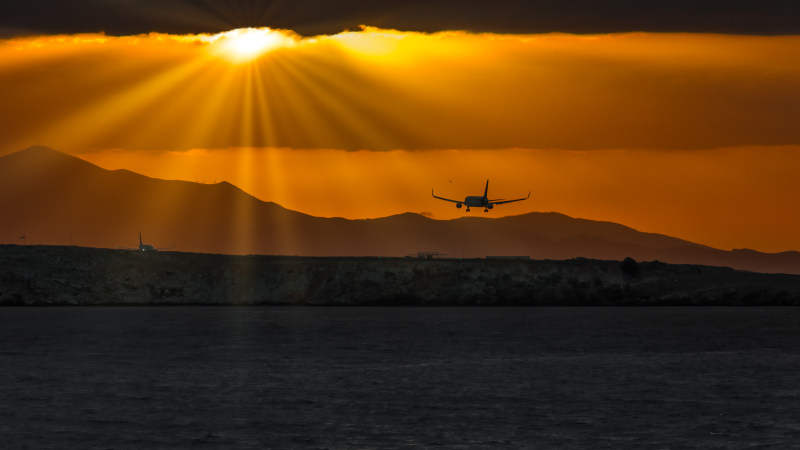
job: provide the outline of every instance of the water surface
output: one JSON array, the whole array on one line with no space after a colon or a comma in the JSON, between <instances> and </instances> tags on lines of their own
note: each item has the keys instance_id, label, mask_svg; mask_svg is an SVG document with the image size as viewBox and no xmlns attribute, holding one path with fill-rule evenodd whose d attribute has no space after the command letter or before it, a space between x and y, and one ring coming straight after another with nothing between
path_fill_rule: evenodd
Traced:
<instances>
[{"instance_id":1,"label":"water surface","mask_svg":"<svg viewBox=\"0 0 800 450\"><path fill-rule=\"evenodd\" d=\"M800 447L800 308L435 308L81 307L73 308L0 308L0 434L7 448L405 448L427 447L466 448L703 448Z\"/></svg>"}]
</instances>

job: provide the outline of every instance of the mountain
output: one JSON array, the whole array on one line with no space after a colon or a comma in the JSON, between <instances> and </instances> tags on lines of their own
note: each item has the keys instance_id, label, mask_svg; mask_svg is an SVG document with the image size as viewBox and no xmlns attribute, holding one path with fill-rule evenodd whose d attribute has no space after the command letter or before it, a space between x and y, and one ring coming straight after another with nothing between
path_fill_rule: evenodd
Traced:
<instances>
[{"instance_id":1,"label":"mountain","mask_svg":"<svg viewBox=\"0 0 800 450\"><path fill-rule=\"evenodd\" d=\"M124 170L108 171L77 158L43 147L33 147L0 158L0 243L75 245L95 247L137 247L139 231L145 242L160 247L173 247L177 251L242 254L278 254L316 256L403 256L421 251L434 251L457 257L510 256L529 256L542 259L566 259L578 257L621 260L629 256L635 259L723 266L762 272L800 273L800 252L770 254L749 250L725 251L659 234L640 232L620 224L572 218L558 213L535 213L499 218L467 217L451 220L436 220L409 213L375 219L355 220L313 217L256 198L228 183L206 184L155 179Z\"/></svg>"}]
</instances>

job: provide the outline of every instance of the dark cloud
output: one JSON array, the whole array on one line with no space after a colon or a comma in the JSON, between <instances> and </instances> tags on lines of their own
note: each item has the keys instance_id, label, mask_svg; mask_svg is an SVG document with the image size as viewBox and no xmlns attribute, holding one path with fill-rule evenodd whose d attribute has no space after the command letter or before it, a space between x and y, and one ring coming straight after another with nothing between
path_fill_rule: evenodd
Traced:
<instances>
[{"instance_id":1,"label":"dark cloud","mask_svg":"<svg viewBox=\"0 0 800 450\"><path fill-rule=\"evenodd\" d=\"M468 30L477 32L522 33L552 32L597 33L631 31L673 31L751 34L800 34L800 2L793 0L610 0L601 2L594 0L497 0L493 1L437 0L376 1L372 0L342 0L321 2L316 0L46 0L18 0L4 2L0 9L0 36L104 31L113 35L139 34L154 31L176 33L218 32L240 27L257 26L291 29L303 35L328 34L355 28L360 24L414 31Z\"/></svg>"}]
</instances>

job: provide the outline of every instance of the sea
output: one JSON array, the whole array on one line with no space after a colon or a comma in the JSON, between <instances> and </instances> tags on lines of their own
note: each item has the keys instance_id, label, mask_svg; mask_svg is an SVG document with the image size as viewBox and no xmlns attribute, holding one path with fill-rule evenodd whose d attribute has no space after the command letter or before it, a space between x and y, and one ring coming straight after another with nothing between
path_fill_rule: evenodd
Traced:
<instances>
[{"instance_id":1,"label":"sea","mask_svg":"<svg viewBox=\"0 0 800 450\"><path fill-rule=\"evenodd\" d=\"M0 309L0 447L42 449L216 448L333 449L471 448L671 449L800 448L800 308L700 307L573 307L569 308L427 307L9 307Z\"/></svg>"}]
</instances>

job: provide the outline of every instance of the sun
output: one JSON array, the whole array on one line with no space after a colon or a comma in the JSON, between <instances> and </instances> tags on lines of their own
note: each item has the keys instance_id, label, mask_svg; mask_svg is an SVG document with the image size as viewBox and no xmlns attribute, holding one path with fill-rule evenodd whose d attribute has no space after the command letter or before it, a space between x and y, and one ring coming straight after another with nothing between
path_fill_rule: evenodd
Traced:
<instances>
[{"instance_id":1,"label":"sun","mask_svg":"<svg viewBox=\"0 0 800 450\"><path fill-rule=\"evenodd\" d=\"M211 37L215 50L218 54L235 63L243 63L255 60L266 53L279 48L295 46L297 37L287 32L263 28L241 28L218 34Z\"/></svg>"}]
</instances>

